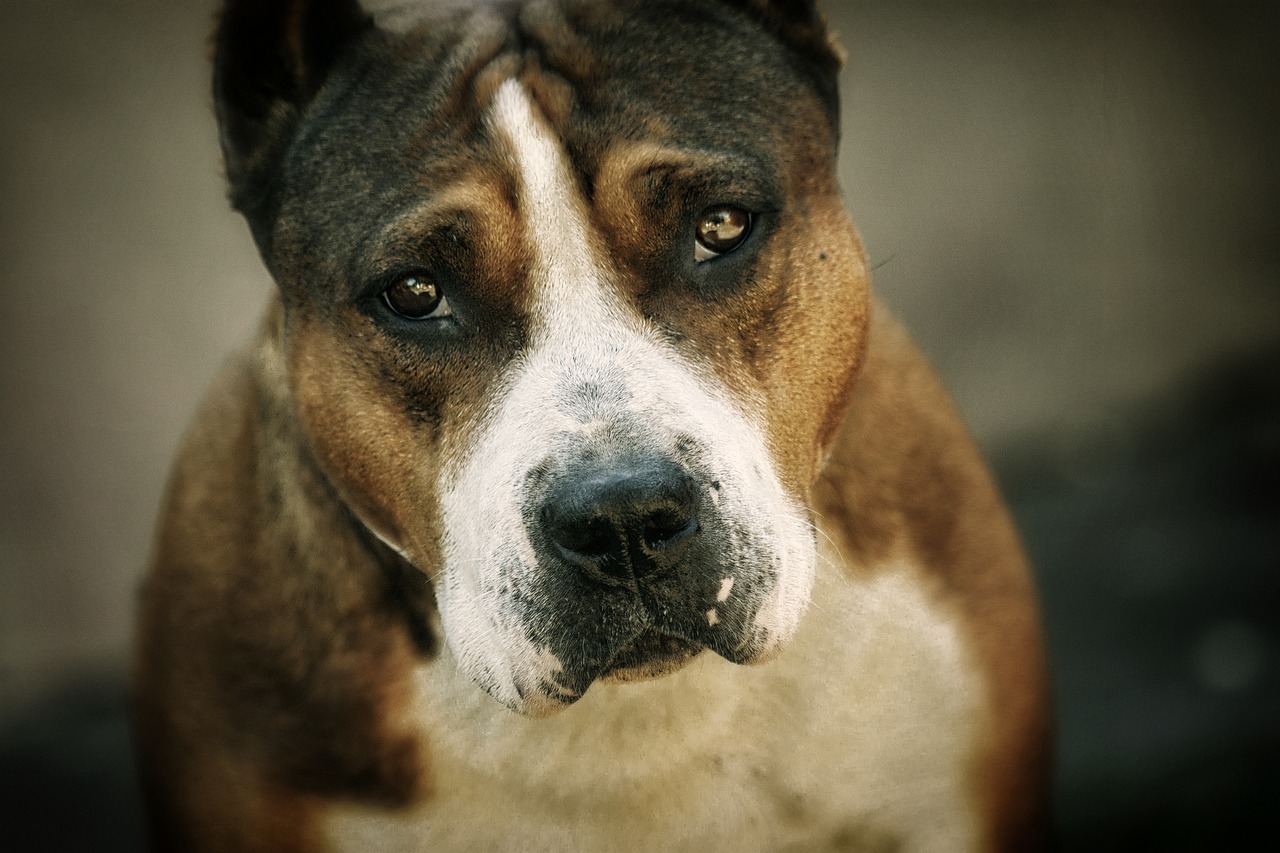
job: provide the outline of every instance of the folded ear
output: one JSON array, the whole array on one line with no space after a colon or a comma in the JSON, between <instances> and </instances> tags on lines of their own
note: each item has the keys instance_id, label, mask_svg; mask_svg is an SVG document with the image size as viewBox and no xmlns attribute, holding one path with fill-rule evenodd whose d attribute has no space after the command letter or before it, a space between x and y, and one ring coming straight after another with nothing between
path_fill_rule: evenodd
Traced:
<instances>
[{"instance_id":1,"label":"folded ear","mask_svg":"<svg viewBox=\"0 0 1280 853\"><path fill-rule=\"evenodd\" d=\"M838 114L837 77L845 59L828 27L825 18L819 9L816 0L720 0L725 4L743 11L753 17L793 49L806 64L835 118Z\"/></svg>"},{"instance_id":2,"label":"folded ear","mask_svg":"<svg viewBox=\"0 0 1280 853\"><path fill-rule=\"evenodd\" d=\"M299 118L328 75L344 48L373 24L356 0L226 0L216 36L214 64L214 100L232 202L247 218L256 239L265 255L270 175L297 128Z\"/></svg>"}]
</instances>

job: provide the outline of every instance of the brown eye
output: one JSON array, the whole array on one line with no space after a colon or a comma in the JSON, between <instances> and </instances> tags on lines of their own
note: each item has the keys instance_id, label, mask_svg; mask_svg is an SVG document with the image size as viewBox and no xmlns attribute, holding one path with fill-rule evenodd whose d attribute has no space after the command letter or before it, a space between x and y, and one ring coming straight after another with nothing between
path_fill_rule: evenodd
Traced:
<instances>
[{"instance_id":1,"label":"brown eye","mask_svg":"<svg viewBox=\"0 0 1280 853\"><path fill-rule=\"evenodd\" d=\"M752 216L749 212L740 208L726 205L711 208L703 212L699 218L695 234L695 261L702 262L732 251L740 246L751 232Z\"/></svg>"},{"instance_id":2,"label":"brown eye","mask_svg":"<svg viewBox=\"0 0 1280 853\"><path fill-rule=\"evenodd\" d=\"M447 301L442 292L433 280L425 274L414 274L400 278L384 290L382 295L385 302L392 311L407 319L419 320L435 317L446 317L452 314Z\"/></svg>"}]
</instances>

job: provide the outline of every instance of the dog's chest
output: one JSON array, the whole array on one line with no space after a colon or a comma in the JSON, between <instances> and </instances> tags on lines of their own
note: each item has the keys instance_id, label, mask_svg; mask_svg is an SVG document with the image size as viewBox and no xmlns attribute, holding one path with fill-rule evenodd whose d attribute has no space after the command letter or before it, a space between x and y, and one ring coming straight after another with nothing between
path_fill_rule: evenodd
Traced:
<instances>
[{"instance_id":1,"label":"dog's chest","mask_svg":"<svg viewBox=\"0 0 1280 853\"><path fill-rule=\"evenodd\" d=\"M421 696L415 711L427 747L432 793L424 805L403 814L349 807L331 815L327 828L337 850L516 850L527 851L734 850L965 850L975 846L977 829L967 783L974 744L984 722L980 682L954 624L932 605L911 572L888 570L865 582L852 581L829 559L824 559L810 612L796 641L777 661L758 667L739 667L707 654L673 676L639 685L595 686L582 701L551 719L527 720L501 708L456 671L448 657L420 671Z\"/></svg>"}]
</instances>

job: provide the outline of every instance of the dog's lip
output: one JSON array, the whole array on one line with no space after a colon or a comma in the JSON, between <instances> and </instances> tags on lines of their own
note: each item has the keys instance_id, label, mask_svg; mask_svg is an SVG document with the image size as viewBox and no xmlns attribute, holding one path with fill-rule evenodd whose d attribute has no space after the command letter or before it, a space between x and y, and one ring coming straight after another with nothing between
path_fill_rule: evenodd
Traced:
<instances>
[{"instance_id":1,"label":"dog's lip","mask_svg":"<svg viewBox=\"0 0 1280 853\"><path fill-rule=\"evenodd\" d=\"M617 650L595 680L604 682L636 681L657 678L675 671L704 650L704 645L678 636L650 628L640 633Z\"/></svg>"}]
</instances>

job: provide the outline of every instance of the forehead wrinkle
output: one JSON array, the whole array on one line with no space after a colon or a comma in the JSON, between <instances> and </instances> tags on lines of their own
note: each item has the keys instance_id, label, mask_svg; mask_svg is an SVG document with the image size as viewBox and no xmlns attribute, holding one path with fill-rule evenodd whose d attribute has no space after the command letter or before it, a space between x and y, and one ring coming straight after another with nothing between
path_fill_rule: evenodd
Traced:
<instances>
[{"instance_id":1,"label":"forehead wrinkle","mask_svg":"<svg viewBox=\"0 0 1280 853\"><path fill-rule=\"evenodd\" d=\"M490 182L475 175L455 182L440 190L433 192L428 200L411 208L387 224L383 230L383 236L388 242L395 241L406 232L423 233L450 225L465 217L485 218L489 211L507 206L504 194Z\"/></svg>"},{"instance_id":2,"label":"forehead wrinkle","mask_svg":"<svg viewBox=\"0 0 1280 853\"><path fill-rule=\"evenodd\" d=\"M512 255L512 247L493 235L509 234L516 219L510 194L502 184L502 175L472 174L431 193L423 200L402 210L369 235L365 243L364 260L381 267L424 261L423 248L428 241L455 228L467 229L473 226L489 238L481 241L480 247Z\"/></svg>"}]
</instances>

